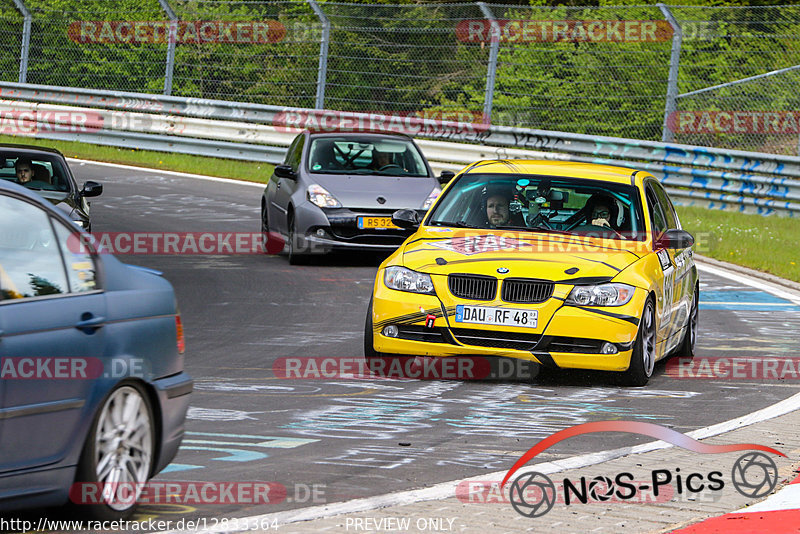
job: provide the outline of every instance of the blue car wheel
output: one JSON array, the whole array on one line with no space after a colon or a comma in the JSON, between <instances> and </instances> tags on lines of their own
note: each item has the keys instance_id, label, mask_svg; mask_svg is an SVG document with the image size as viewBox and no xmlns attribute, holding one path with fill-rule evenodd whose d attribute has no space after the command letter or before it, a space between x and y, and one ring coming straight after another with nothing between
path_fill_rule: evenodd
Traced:
<instances>
[{"instance_id":1,"label":"blue car wheel","mask_svg":"<svg viewBox=\"0 0 800 534\"><path fill-rule=\"evenodd\" d=\"M80 506L96 518L109 520L130 517L152 471L155 458L155 428L152 410L147 396L137 383L124 383L115 388L106 398L96 416L82 453L75 484L89 486L78 494L93 496L89 499L81 499Z\"/></svg>"}]
</instances>

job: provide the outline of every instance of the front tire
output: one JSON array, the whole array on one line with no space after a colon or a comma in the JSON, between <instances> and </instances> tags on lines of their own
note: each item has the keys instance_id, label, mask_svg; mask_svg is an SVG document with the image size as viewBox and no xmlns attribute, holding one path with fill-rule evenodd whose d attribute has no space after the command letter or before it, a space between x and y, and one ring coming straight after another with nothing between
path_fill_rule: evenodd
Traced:
<instances>
[{"instance_id":1,"label":"front tire","mask_svg":"<svg viewBox=\"0 0 800 534\"><path fill-rule=\"evenodd\" d=\"M308 262L307 256L298 253L297 244L297 234L295 221L293 212L292 214L291 212L287 220L288 236L288 258L290 265L302 265Z\"/></svg>"},{"instance_id":2,"label":"front tire","mask_svg":"<svg viewBox=\"0 0 800 534\"><path fill-rule=\"evenodd\" d=\"M374 333L372 316L373 300L371 297L368 307L365 321L364 338L364 358L369 362L374 359L383 358L385 354L378 352L374 349Z\"/></svg>"},{"instance_id":3,"label":"front tire","mask_svg":"<svg viewBox=\"0 0 800 534\"><path fill-rule=\"evenodd\" d=\"M623 373L623 381L626 386L643 386L647 384L653 373L655 365L656 332L655 317L655 309L652 299L648 299L645 304L630 364L628 370Z\"/></svg>"},{"instance_id":4,"label":"front tire","mask_svg":"<svg viewBox=\"0 0 800 534\"><path fill-rule=\"evenodd\" d=\"M130 517L136 508L136 504L151 474L155 458L155 422L148 397L140 385L133 383L123 383L109 394L98 411L92 424L81 455L76 475L76 482L71 493L71 500L78 506L80 511L100 520L115 520Z\"/></svg>"},{"instance_id":5,"label":"front tire","mask_svg":"<svg viewBox=\"0 0 800 534\"><path fill-rule=\"evenodd\" d=\"M684 338L676 354L681 357L693 358L695 354L699 312L699 287L696 287L694 293L684 336Z\"/></svg>"}]
</instances>

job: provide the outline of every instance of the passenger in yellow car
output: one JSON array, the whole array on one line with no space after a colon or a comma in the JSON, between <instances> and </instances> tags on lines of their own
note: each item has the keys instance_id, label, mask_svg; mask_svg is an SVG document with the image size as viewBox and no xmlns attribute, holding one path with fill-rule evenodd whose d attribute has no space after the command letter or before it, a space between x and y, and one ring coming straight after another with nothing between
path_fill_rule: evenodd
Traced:
<instances>
[{"instance_id":1,"label":"passenger in yellow car","mask_svg":"<svg viewBox=\"0 0 800 534\"><path fill-rule=\"evenodd\" d=\"M617 203L611 197L604 195L596 194L588 200L586 206L587 216L589 223L594 226L607 227L615 230L619 230L617 223Z\"/></svg>"}]
</instances>

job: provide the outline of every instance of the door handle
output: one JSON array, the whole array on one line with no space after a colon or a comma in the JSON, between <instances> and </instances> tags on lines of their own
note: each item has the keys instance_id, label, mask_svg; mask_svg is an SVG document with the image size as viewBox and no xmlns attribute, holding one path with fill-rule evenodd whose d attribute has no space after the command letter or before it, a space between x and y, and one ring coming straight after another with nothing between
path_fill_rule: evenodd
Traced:
<instances>
[{"instance_id":1,"label":"door handle","mask_svg":"<svg viewBox=\"0 0 800 534\"><path fill-rule=\"evenodd\" d=\"M75 328L83 330L84 329L88 329L93 330L99 328L103 326L105 321L105 317L99 316L90 316L90 317L82 320L75 324Z\"/></svg>"}]
</instances>

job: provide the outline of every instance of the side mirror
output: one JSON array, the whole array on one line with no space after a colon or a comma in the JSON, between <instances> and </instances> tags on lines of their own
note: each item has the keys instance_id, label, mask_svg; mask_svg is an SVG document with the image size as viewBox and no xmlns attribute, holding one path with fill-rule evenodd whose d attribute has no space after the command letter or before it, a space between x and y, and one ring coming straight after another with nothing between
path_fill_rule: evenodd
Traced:
<instances>
[{"instance_id":1,"label":"side mirror","mask_svg":"<svg viewBox=\"0 0 800 534\"><path fill-rule=\"evenodd\" d=\"M84 197L92 197L99 196L103 191L103 185L99 183L92 181L86 181L84 184L82 189L79 194Z\"/></svg>"},{"instance_id":2,"label":"side mirror","mask_svg":"<svg viewBox=\"0 0 800 534\"><path fill-rule=\"evenodd\" d=\"M394 212L391 219L393 224L399 227L408 229L411 228L417 228L421 221L418 212L412 209L402 209Z\"/></svg>"},{"instance_id":3,"label":"side mirror","mask_svg":"<svg viewBox=\"0 0 800 534\"><path fill-rule=\"evenodd\" d=\"M290 165L281 164L276 166L274 170L274 173L277 177L295 180L297 179L297 175Z\"/></svg>"},{"instance_id":4,"label":"side mirror","mask_svg":"<svg viewBox=\"0 0 800 534\"><path fill-rule=\"evenodd\" d=\"M440 185L445 185L451 181L455 177L455 173L451 171L447 170L443 170L440 175L437 179Z\"/></svg>"},{"instance_id":5,"label":"side mirror","mask_svg":"<svg viewBox=\"0 0 800 534\"><path fill-rule=\"evenodd\" d=\"M689 233L684 230L674 229L669 229L661 235L661 236L656 242L656 248L677 249L682 249L690 247L694 244L694 237Z\"/></svg>"}]
</instances>

